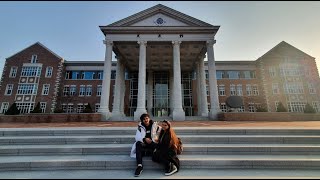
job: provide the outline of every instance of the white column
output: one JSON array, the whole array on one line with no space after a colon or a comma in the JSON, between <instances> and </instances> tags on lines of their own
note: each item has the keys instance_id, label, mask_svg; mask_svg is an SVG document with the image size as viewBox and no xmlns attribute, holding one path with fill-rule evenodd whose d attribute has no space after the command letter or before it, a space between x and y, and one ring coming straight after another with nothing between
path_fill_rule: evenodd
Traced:
<instances>
[{"instance_id":1,"label":"white column","mask_svg":"<svg viewBox=\"0 0 320 180\"><path fill-rule=\"evenodd\" d=\"M145 105L145 95L146 77L146 46L147 42L145 41L138 41L139 45L140 43L139 62L139 68L138 87L137 108L135 112L134 113L134 120L136 120L140 121L140 117L143 113L147 113Z\"/></svg>"},{"instance_id":2,"label":"white column","mask_svg":"<svg viewBox=\"0 0 320 180\"><path fill-rule=\"evenodd\" d=\"M217 120L217 116L219 112L221 112L219 105L219 101L217 87L216 71L215 67L215 63L214 54L213 45L215 42L215 40L208 40L207 43L207 51L208 61L209 79L210 98L210 107L209 118L213 120Z\"/></svg>"},{"instance_id":3,"label":"white column","mask_svg":"<svg viewBox=\"0 0 320 180\"><path fill-rule=\"evenodd\" d=\"M114 97L113 102L112 115L111 120L121 120L120 108L121 102L121 96L125 95L121 93L121 74L124 73L120 70L122 70L121 65L122 67L122 62L119 57L117 57L117 61L116 78L115 82Z\"/></svg>"},{"instance_id":4,"label":"white column","mask_svg":"<svg viewBox=\"0 0 320 180\"><path fill-rule=\"evenodd\" d=\"M201 98L201 116L203 116L207 117L208 115L208 106L206 90L206 83L205 74L204 61L204 57L202 57L199 62L199 71L201 75L200 76L200 84L201 96L198 98Z\"/></svg>"},{"instance_id":5,"label":"white column","mask_svg":"<svg viewBox=\"0 0 320 180\"><path fill-rule=\"evenodd\" d=\"M199 62L200 60L196 62L197 79L197 94L200 94L201 92L201 84L200 86L201 78L200 69L199 65L200 66ZM198 111L197 115L200 116L201 116L202 112L201 107L201 99L198 95L197 97L197 103Z\"/></svg>"},{"instance_id":6,"label":"white column","mask_svg":"<svg viewBox=\"0 0 320 180\"><path fill-rule=\"evenodd\" d=\"M185 120L185 113L182 107L182 103L181 84L181 76L180 57L180 47L181 41L173 41L173 70L174 78L173 91L173 95L174 101L173 99L174 104L173 111L173 120Z\"/></svg>"},{"instance_id":7,"label":"white column","mask_svg":"<svg viewBox=\"0 0 320 180\"><path fill-rule=\"evenodd\" d=\"M112 54L112 50L113 42L111 41L103 41L106 45L106 49L104 67L103 78L102 87L102 91L101 95L99 112L101 113L101 120L104 121L109 119L111 115L109 108L109 104L110 88L111 68Z\"/></svg>"},{"instance_id":8,"label":"white column","mask_svg":"<svg viewBox=\"0 0 320 180\"><path fill-rule=\"evenodd\" d=\"M151 117L152 116L153 100L153 72L154 71L150 70L148 72L148 92L147 105L148 113Z\"/></svg>"},{"instance_id":9,"label":"white column","mask_svg":"<svg viewBox=\"0 0 320 180\"><path fill-rule=\"evenodd\" d=\"M169 86L170 92L169 96L170 106L170 116L172 119L172 114L174 105L173 98L173 86L174 82L173 75L173 71L170 71L169 74Z\"/></svg>"},{"instance_id":10,"label":"white column","mask_svg":"<svg viewBox=\"0 0 320 180\"><path fill-rule=\"evenodd\" d=\"M125 117L124 108L124 100L126 88L125 83L125 66L122 62L121 65L121 71L120 75L121 79L121 87L120 91L121 89L120 104L120 113L121 117Z\"/></svg>"}]
</instances>

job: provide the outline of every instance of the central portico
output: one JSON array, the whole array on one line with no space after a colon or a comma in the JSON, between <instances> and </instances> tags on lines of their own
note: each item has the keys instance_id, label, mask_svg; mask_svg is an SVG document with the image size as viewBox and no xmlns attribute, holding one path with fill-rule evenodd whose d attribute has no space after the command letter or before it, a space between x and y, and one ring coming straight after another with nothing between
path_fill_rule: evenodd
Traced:
<instances>
[{"instance_id":1,"label":"central portico","mask_svg":"<svg viewBox=\"0 0 320 180\"><path fill-rule=\"evenodd\" d=\"M130 97L135 104L136 102L136 108L133 114L134 120L138 120L141 114L148 113L155 117L158 113L170 116L174 120L185 120L188 109L183 107L184 95L184 91L189 82L183 82L183 74L191 74L195 71L197 75L198 103L198 116L208 117L211 119L217 119L217 114L220 110L217 89L217 83L215 69L215 63L213 46L215 43L215 36L220 26L214 26L184 14L160 4L121 20L109 25L99 27L105 36L106 53L104 67L104 74L99 112L102 113L102 120L119 120L125 116L123 112L124 107L125 79L125 69L129 72L137 72L137 83L130 86ZM112 57L112 51L116 54L117 65L113 106L110 113L109 106L111 65ZM209 111L206 90L204 62L205 54L207 54L209 78L210 106ZM133 91L137 88L137 92Z\"/></svg>"}]
</instances>

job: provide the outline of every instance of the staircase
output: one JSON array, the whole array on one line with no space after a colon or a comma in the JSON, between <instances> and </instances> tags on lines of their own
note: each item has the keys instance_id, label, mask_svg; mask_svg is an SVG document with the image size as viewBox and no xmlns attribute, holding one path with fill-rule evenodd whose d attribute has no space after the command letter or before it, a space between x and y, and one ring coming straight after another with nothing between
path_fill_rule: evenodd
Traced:
<instances>
[{"instance_id":1,"label":"staircase","mask_svg":"<svg viewBox=\"0 0 320 180\"><path fill-rule=\"evenodd\" d=\"M180 156L181 169L196 169L200 170L207 169L215 170L220 169L272 169L295 170L320 170L320 129L263 129L259 128L253 129L198 127L175 127L176 132L184 144L184 151ZM133 172L136 166L135 159L129 157L130 152L134 139L136 127L115 127L91 128L30 128L26 129L18 128L0 128L0 171L22 171L39 170L43 171L60 170L129 170ZM145 157L143 161L145 169L163 169L162 166L151 161L151 158Z\"/></svg>"}]
</instances>

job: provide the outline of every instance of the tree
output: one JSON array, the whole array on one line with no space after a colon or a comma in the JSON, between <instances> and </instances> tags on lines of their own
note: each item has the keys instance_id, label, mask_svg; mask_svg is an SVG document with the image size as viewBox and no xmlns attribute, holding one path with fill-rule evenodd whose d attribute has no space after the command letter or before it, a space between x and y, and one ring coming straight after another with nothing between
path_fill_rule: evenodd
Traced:
<instances>
[{"instance_id":1,"label":"tree","mask_svg":"<svg viewBox=\"0 0 320 180\"><path fill-rule=\"evenodd\" d=\"M17 108L16 103L13 103L10 107L5 113L5 115L16 115L20 114L20 110Z\"/></svg>"},{"instance_id":2,"label":"tree","mask_svg":"<svg viewBox=\"0 0 320 180\"><path fill-rule=\"evenodd\" d=\"M92 113L92 109L89 102L85 107L84 111L82 112L85 113Z\"/></svg>"},{"instance_id":3,"label":"tree","mask_svg":"<svg viewBox=\"0 0 320 180\"><path fill-rule=\"evenodd\" d=\"M304 113L316 113L315 109L308 103L305 105Z\"/></svg>"},{"instance_id":4,"label":"tree","mask_svg":"<svg viewBox=\"0 0 320 180\"><path fill-rule=\"evenodd\" d=\"M38 102L36 106L30 113L42 113L42 111L40 107L40 102Z\"/></svg>"},{"instance_id":5,"label":"tree","mask_svg":"<svg viewBox=\"0 0 320 180\"><path fill-rule=\"evenodd\" d=\"M287 110L282 103L283 102L279 102L277 108L277 112L287 112Z\"/></svg>"}]
</instances>

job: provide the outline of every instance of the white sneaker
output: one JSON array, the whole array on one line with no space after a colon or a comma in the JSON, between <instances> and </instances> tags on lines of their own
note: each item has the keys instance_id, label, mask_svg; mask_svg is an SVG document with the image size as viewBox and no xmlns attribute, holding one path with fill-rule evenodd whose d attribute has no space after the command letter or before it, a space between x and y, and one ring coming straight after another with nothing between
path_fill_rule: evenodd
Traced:
<instances>
[{"instance_id":1,"label":"white sneaker","mask_svg":"<svg viewBox=\"0 0 320 180\"><path fill-rule=\"evenodd\" d=\"M169 176L175 173L176 171L177 173L177 168L173 163L169 171L165 172L165 175L168 176Z\"/></svg>"}]
</instances>

